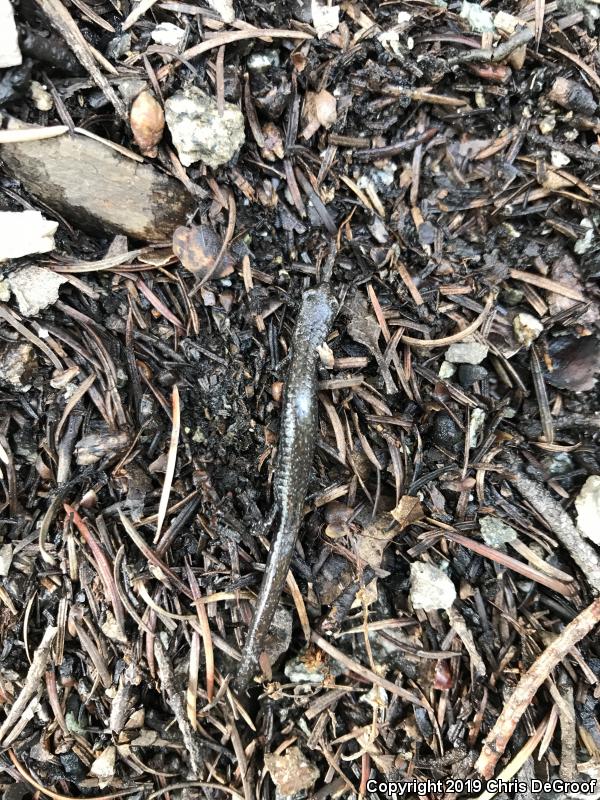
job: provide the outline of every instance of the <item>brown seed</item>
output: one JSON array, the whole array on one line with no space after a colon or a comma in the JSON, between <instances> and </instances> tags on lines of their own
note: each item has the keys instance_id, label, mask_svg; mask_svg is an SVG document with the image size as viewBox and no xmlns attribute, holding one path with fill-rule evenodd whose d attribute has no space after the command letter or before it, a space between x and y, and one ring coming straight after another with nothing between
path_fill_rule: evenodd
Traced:
<instances>
[{"instance_id":1,"label":"brown seed","mask_svg":"<svg viewBox=\"0 0 600 800\"><path fill-rule=\"evenodd\" d=\"M156 157L158 152L157 147L162 138L165 122L162 106L150 92L145 89L133 102L130 113L130 124L135 141L142 154L150 158Z\"/></svg>"}]
</instances>

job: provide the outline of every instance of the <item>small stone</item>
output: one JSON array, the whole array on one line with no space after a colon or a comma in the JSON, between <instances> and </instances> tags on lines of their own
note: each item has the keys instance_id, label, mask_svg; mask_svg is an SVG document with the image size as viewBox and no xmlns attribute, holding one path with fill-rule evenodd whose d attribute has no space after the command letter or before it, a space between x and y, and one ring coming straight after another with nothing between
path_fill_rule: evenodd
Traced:
<instances>
[{"instance_id":1,"label":"small stone","mask_svg":"<svg viewBox=\"0 0 600 800\"><path fill-rule=\"evenodd\" d=\"M445 355L446 360L452 363L459 363L478 364L486 358L489 350L488 346L476 340L466 340L451 345Z\"/></svg>"},{"instance_id":2,"label":"small stone","mask_svg":"<svg viewBox=\"0 0 600 800\"><path fill-rule=\"evenodd\" d=\"M556 117L552 115L548 115L539 121L538 126L540 131L543 135L547 135L551 133L554 129L556 125Z\"/></svg>"},{"instance_id":3,"label":"small stone","mask_svg":"<svg viewBox=\"0 0 600 800\"><path fill-rule=\"evenodd\" d=\"M588 478L583 486L579 495L575 501L578 516L577 519L577 525L582 534L600 546L600 476L593 475Z\"/></svg>"},{"instance_id":4,"label":"small stone","mask_svg":"<svg viewBox=\"0 0 600 800\"><path fill-rule=\"evenodd\" d=\"M262 72L271 68L276 68L280 66L280 59L278 50L270 49L252 53L247 59L247 67L250 72Z\"/></svg>"},{"instance_id":5,"label":"small stone","mask_svg":"<svg viewBox=\"0 0 600 800\"><path fill-rule=\"evenodd\" d=\"M474 408L470 416L469 433L469 446L471 450L476 447L479 441L480 433L485 421L486 415L483 409L479 408Z\"/></svg>"},{"instance_id":6,"label":"small stone","mask_svg":"<svg viewBox=\"0 0 600 800\"><path fill-rule=\"evenodd\" d=\"M553 453L541 459L541 462L543 466L551 476L560 476L572 472L575 468L573 460L569 454L564 452L560 452L558 453Z\"/></svg>"},{"instance_id":7,"label":"small stone","mask_svg":"<svg viewBox=\"0 0 600 800\"><path fill-rule=\"evenodd\" d=\"M67 779L73 782L82 782L86 777L86 769L84 765L77 755L71 750L67 752L59 754L60 763Z\"/></svg>"},{"instance_id":8,"label":"small stone","mask_svg":"<svg viewBox=\"0 0 600 800\"><path fill-rule=\"evenodd\" d=\"M5 68L22 64L22 56L19 48L18 39L18 34L14 17L13 7L9 0L0 0L0 68Z\"/></svg>"},{"instance_id":9,"label":"small stone","mask_svg":"<svg viewBox=\"0 0 600 800\"><path fill-rule=\"evenodd\" d=\"M458 369L458 375L461 385L466 389L470 388L474 383L485 379L488 375L488 371L483 367L479 365L465 364L461 364Z\"/></svg>"},{"instance_id":10,"label":"small stone","mask_svg":"<svg viewBox=\"0 0 600 800\"><path fill-rule=\"evenodd\" d=\"M207 0L209 6L220 15L223 22L230 24L234 22L235 18L235 12L233 6L233 0Z\"/></svg>"},{"instance_id":11,"label":"small stone","mask_svg":"<svg viewBox=\"0 0 600 800\"><path fill-rule=\"evenodd\" d=\"M101 629L105 636L112 640L122 643L126 643L128 640L113 614L109 611L107 611L105 621L101 624Z\"/></svg>"},{"instance_id":12,"label":"small stone","mask_svg":"<svg viewBox=\"0 0 600 800\"><path fill-rule=\"evenodd\" d=\"M59 296L58 290L61 285L66 282L66 278L48 269L35 266L29 266L17 271L9 276L8 280L12 291L18 303L20 313L27 317L36 316L43 309L57 301Z\"/></svg>"},{"instance_id":13,"label":"small stone","mask_svg":"<svg viewBox=\"0 0 600 800\"><path fill-rule=\"evenodd\" d=\"M561 168L567 166L570 162L570 158L565 154L560 151L552 150L551 153L551 161L552 165L556 168Z\"/></svg>"},{"instance_id":14,"label":"small stone","mask_svg":"<svg viewBox=\"0 0 600 800\"><path fill-rule=\"evenodd\" d=\"M518 538L517 532L511 527L496 517L487 516L480 519L480 528L483 540L488 546L503 550L506 543L514 541Z\"/></svg>"},{"instance_id":15,"label":"small stone","mask_svg":"<svg viewBox=\"0 0 600 800\"><path fill-rule=\"evenodd\" d=\"M574 250L578 255L582 255L590 249L594 240L594 229L591 220L584 218L581 222L581 227L585 230L584 235L575 242L574 246Z\"/></svg>"},{"instance_id":16,"label":"small stone","mask_svg":"<svg viewBox=\"0 0 600 800\"><path fill-rule=\"evenodd\" d=\"M31 383L37 368L34 348L28 342L7 345L4 350L0 346L0 384L4 383L20 392L27 392L31 387Z\"/></svg>"},{"instance_id":17,"label":"small stone","mask_svg":"<svg viewBox=\"0 0 600 800\"><path fill-rule=\"evenodd\" d=\"M13 545L9 543L0 545L0 577L6 577L8 576L13 557Z\"/></svg>"},{"instance_id":18,"label":"small stone","mask_svg":"<svg viewBox=\"0 0 600 800\"><path fill-rule=\"evenodd\" d=\"M266 753L264 757L265 766L268 770L280 796L291 796L303 790L310 789L319 777L320 773L319 769L312 763L307 758L297 746L287 748L284 754Z\"/></svg>"},{"instance_id":19,"label":"small stone","mask_svg":"<svg viewBox=\"0 0 600 800\"><path fill-rule=\"evenodd\" d=\"M463 435L461 430L451 416L445 413L437 413L434 419L431 434L431 438L434 443L450 450L454 450L457 446L461 446Z\"/></svg>"},{"instance_id":20,"label":"small stone","mask_svg":"<svg viewBox=\"0 0 600 800\"><path fill-rule=\"evenodd\" d=\"M226 163L234 157L245 141L244 124L244 116L234 104L224 103L223 115L219 114L217 103L214 99L196 87L192 86L171 96L165 103L165 114L167 123L182 164L186 166L201 161L214 168Z\"/></svg>"},{"instance_id":21,"label":"small stone","mask_svg":"<svg viewBox=\"0 0 600 800\"><path fill-rule=\"evenodd\" d=\"M90 768L90 774L98 779L100 788L107 786L111 781L114 776L115 771L116 753L116 748L112 745L108 745L98 758L95 759Z\"/></svg>"},{"instance_id":22,"label":"small stone","mask_svg":"<svg viewBox=\"0 0 600 800\"><path fill-rule=\"evenodd\" d=\"M473 32L481 33L490 32L495 32L495 28L492 16L490 12L482 8L479 3L472 3L467 0L463 0L460 14L460 18L465 20Z\"/></svg>"},{"instance_id":23,"label":"small stone","mask_svg":"<svg viewBox=\"0 0 600 800\"><path fill-rule=\"evenodd\" d=\"M410 598L413 608L428 611L439 609L446 609L450 607L456 598L456 591L454 585L448 576L441 569L428 563L414 562L411 566L411 575Z\"/></svg>"},{"instance_id":24,"label":"small stone","mask_svg":"<svg viewBox=\"0 0 600 800\"><path fill-rule=\"evenodd\" d=\"M501 298L503 302L507 305L512 306L518 306L522 302L524 298L524 294L521 290L510 287L507 287L502 290L501 294Z\"/></svg>"},{"instance_id":25,"label":"small stone","mask_svg":"<svg viewBox=\"0 0 600 800\"><path fill-rule=\"evenodd\" d=\"M106 50L106 54L110 59L117 60L127 53L131 49L132 39L131 35L127 32L116 36L109 41Z\"/></svg>"},{"instance_id":26,"label":"small stone","mask_svg":"<svg viewBox=\"0 0 600 800\"><path fill-rule=\"evenodd\" d=\"M526 312L523 312L516 315L513 321L513 328L517 341L529 348L533 342L537 339L544 329L540 320L536 317Z\"/></svg>"},{"instance_id":27,"label":"small stone","mask_svg":"<svg viewBox=\"0 0 600 800\"><path fill-rule=\"evenodd\" d=\"M446 380L454 376L458 368L453 364L446 360L444 360L441 365L439 370L438 375L442 380Z\"/></svg>"},{"instance_id":28,"label":"small stone","mask_svg":"<svg viewBox=\"0 0 600 800\"><path fill-rule=\"evenodd\" d=\"M152 31L151 36L153 40L158 44L175 48L178 48L181 44L185 36L185 30L171 23L164 22L161 23Z\"/></svg>"},{"instance_id":29,"label":"small stone","mask_svg":"<svg viewBox=\"0 0 600 800\"><path fill-rule=\"evenodd\" d=\"M322 3L317 0L311 0L311 10L312 22L319 39L336 30L339 25L339 20L340 6L336 5L331 5L325 2Z\"/></svg>"},{"instance_id":30,"label":"small stone","mask_svg":"<svg viewBox=\"0 0 600 800\"><path fill-rule=\"evenodd\" d=\"M127 105L130 106L138 95L147 88L147 82L141 79L136 78L132 78L121 81L118 88L120 94Z\"/></svg>"},{"instance_id":31,"label":"small stone","mask_svg":"<svg viewBox=\"0 0 600 800\"><path fill-rule=\"evenodd\" d=\"M30 86L30 91L34 105L39 110L45 112L49 111L53 108L54 104L53 98L50 92L48 92L44 85L32 79Z\"/></svg>"},{"instance_id":32,"label":"small stone","mask_svg":"<svg viewBox=\"0 0 600 800\"><path fill-rule=\"evenodd\" d=\"M54 235L58 227L58 222L45 219L39 211L30 210L16 212L6 211L0 212L0 262L31 254L48 252L55 248Z\"/></svg>"}]
</instances>

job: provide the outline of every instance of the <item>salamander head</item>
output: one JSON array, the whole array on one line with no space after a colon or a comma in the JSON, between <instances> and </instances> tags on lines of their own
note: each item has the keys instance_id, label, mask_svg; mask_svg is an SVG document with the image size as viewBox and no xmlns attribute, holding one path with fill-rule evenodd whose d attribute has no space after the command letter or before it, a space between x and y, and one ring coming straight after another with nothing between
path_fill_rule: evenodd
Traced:
<instances>
[{"instance_id":1,"label":"salamander head","mask_svg":"<svg viewBox=\"0 0 600 800\"><path fill-rule=\"evenodd\" d=\"M339 309L340 305L329 284L324 284L307 290L303 293L302 300L302 306L300 312L302 318L308 321L312 321L316 325L323 325L328 331Z\"/></svg>"}]
</instances>

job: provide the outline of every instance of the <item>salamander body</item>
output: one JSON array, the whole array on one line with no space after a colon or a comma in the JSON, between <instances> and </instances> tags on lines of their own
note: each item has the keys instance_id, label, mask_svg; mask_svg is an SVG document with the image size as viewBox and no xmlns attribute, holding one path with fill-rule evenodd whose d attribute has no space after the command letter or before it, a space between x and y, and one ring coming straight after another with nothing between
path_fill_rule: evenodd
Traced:
<instances>
[{"instance_id":1,"label":"salamander body","mask_svg":"<svg viewBox=\"0 0 600 800\"><path fill-rule=\"evenodd\" d=\"M339 305L329 285L324 284L304 292L292 340L290 364L285 385L274 486L274 499L279 518L271 546L254 614L244 646L235 682L238 690L245 688L258 669L258 659L284 587L301 522L314 451L317 432L317 385L316 364L319 348L329 333Z\"/></svg>"}]
</instances>

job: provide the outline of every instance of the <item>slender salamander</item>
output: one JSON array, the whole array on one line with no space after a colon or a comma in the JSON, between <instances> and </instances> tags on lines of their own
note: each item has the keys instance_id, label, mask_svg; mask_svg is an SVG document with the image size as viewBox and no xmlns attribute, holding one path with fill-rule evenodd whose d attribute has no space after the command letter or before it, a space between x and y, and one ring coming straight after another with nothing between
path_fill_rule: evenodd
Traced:
<instances>
[{"instance_id":1,"label":"slender salamander","mask_svg":"<svg viewBox=\"0 0 600 800\"><path fill-rule=\"evenodd\" d=\"M317 385L316 364L319 346L325 341L338 308L338 303L328 283L304 292L292 340L290 363L284 392L277 461L274 483L274 501L279 520L271 545L266 566L253 617L241 656L241 660L235 681L238 691L246 687L258 669L258 660L284 587L302 518L302 514L311 468L317 432Z\"/></svg>"}]
</instances>

